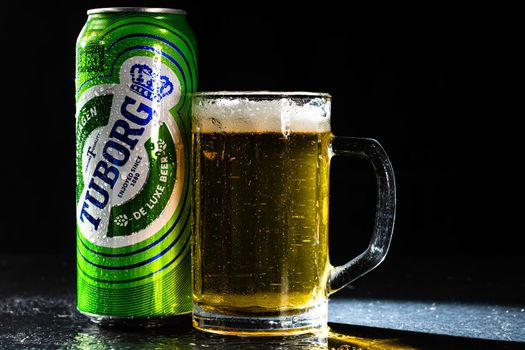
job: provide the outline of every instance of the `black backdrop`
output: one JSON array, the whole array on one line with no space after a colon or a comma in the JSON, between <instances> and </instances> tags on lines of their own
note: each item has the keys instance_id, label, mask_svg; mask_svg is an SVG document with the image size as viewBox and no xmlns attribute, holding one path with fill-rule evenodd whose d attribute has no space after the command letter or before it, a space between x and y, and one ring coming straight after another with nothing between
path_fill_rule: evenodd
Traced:
<instances>
[{"instance_id":1,"label":"black backdrop","mask_svg":"<svg viewBox=\"0 0 525 350\"><path fill-rule=\"evenodd\" d=\"M74 50L76 38L86 20L86 9L119 5L141 5L184 8L199 41L199 90L297 90L324 91L333 94L332 127L334 134L377 138L389 154L395 169L398 188L398 216L389 258L424 256L442 257L475 256L491 258L524 256L522 245L517 242L523 234L524 160L520 150L522 129L517 126L524 109L518 105L521 98L513 82L518 81L515 61L518 22L513 19L514 9L467 3L420 2L416 5L393 3L382 5L365 1L302 3L247 1L240 5L227 2L163 1L78 1L31 4L0 1L2 16L0 25L2 70L0 86L3 160L0 164L1 206L0 253L61 253L73 256L75 242L74 161ZM331 220L331 252L336 263L365 249L372 225L375 199L374 175L365 161L334 160L332 171Z\"/></svg>"}]
</instances>

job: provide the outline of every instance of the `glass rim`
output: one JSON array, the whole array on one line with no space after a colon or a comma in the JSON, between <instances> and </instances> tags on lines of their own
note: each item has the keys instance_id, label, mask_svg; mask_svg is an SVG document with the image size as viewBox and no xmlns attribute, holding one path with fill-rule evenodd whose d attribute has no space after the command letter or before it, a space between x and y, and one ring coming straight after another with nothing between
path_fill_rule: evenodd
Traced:
<instances>
[{"instance_id":1,"label":"glass rim","mask_svg":"<svg viewBox=\"0 0 525 350\"><path fill-rule=\"evenodd\" d=\"M281 91L251 90L246 91L199 91L192 94L192 96L197 97L248 97L246 98L255 97L270 98L274 97L289 98L320 98L331 99L332 97L329 93L321 92L299 91Z\"/></svg>"}]
</instances>

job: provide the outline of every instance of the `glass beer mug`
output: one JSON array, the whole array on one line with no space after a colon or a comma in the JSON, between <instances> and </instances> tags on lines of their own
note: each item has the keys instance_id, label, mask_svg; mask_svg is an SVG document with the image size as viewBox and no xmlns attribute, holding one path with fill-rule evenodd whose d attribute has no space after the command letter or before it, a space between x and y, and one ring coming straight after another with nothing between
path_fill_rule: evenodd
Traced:
<instances>
[{"instance_id":1,"label":"glass beer mug","mask_svg":"<svg viewBox=\"0 0 525 350\"><path fill-rule=\"evenodd\" d=\"M333 136L330 127L331 96L324 93L290 92L211 92L194 94L192 117L194 195L193 210L193 323L196 328L210 332L243 335L280 335L310 332L327 329L327 297L377 266L386 255L392 234L395 211L395 186L393 170L387 155L377 141L371 139ZM331 266L328 254L328 221L330 160L332 156L355 156L367 158L374 168L377 179L378 196L375 225L370 244L364 252L343 266Z\"/></svg>"}]
</instances>

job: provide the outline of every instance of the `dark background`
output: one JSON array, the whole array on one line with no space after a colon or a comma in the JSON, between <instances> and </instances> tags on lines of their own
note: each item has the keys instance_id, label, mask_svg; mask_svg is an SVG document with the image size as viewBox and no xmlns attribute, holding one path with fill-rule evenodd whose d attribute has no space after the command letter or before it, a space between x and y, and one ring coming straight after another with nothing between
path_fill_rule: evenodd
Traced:
<instances>
[{"instance_id":1,"label":"dark background","mask_svg":"<svg viewBox=\"0 0 525 350\"><path fill-rule=\"evenodd\" d=\"M75 250L74 86L75 40L87 18L86 9L98 7L143 5L186 9L199 43L199 90L299 90L328 92L333 95L332 126L334 134L377 138L388 152L395 169L398 193L398 208L394 235L386 266L427 257L438 264L448 261L483 261L483 265L471 264L476 273L490 277L513 270L521 281L523 247L524 159L521 150L523 129L517 123L523 116L521 80L517 76L516 51L522 44L514 9L495 4L427 2L409 5L397 2L383 5L366 1L301 3L262 1L244 3L180 1L79 1L28 4L21 2L8 3L0 1L3 16L0 24L2 73L0 86L3 160L0 165L3 204L0 214L0 253L57 253L73 257ZM364 160L338 160L333 161L331 203L331 254L334 263L340 263L363 250L367 245L375 208L375 184L372 171Z\"/></svg>"}]
</instances>

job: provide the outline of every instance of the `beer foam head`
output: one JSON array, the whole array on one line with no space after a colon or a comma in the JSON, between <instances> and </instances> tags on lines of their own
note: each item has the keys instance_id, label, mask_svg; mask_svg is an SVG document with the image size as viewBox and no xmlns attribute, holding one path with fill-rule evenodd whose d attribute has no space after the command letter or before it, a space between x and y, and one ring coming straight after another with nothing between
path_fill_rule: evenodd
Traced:
<instances>
[{"instance_id":1,"label":"beer foam head","mask_svg":"<svg viewBox=\"0 0 525 350\"><path fill-rule=\"evenodd\" d=\"M271 132L278 132L286 135L292 132L330 132L330 110L331 104L329 95L311 94L306 95L288 96L269 92L255 95L230 95L223 93L197 95L194 100L192 110L194 130L198 129L204 133L231 132L243 133L248 132L254 133Z\"/></svg>"}]
</instances>

